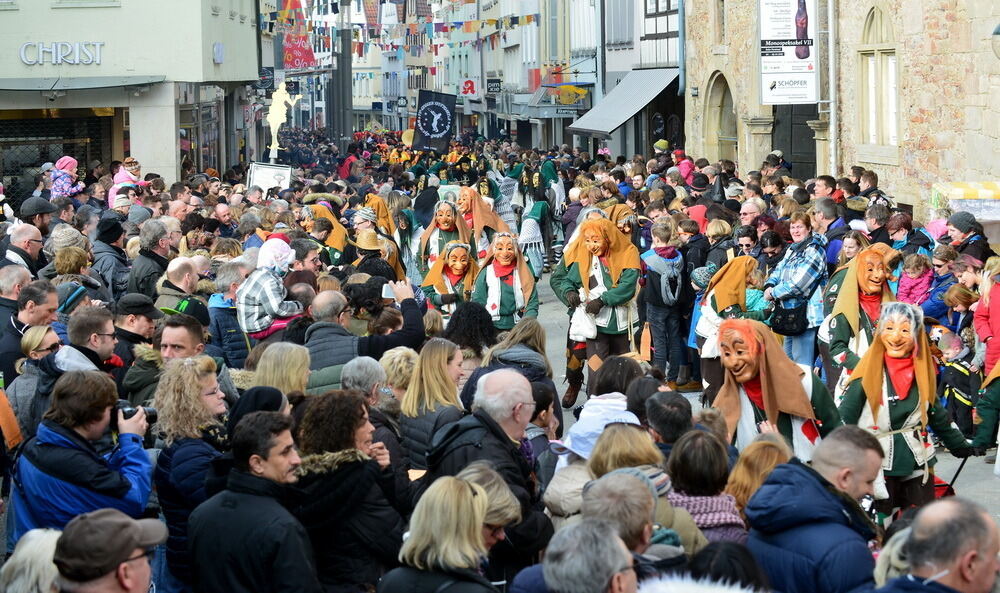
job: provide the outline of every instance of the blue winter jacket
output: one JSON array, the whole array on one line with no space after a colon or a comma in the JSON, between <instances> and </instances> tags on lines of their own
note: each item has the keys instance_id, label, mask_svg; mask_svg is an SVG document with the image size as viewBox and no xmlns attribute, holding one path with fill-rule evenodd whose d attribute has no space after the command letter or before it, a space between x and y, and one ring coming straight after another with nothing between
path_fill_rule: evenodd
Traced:
<instances>
[{"instance_id":1,"label":"blue winter jacket","mask_svg":"<svg viewBox=\"0 0 1000 593\"><path fill-rule=\"evenodd\" d=\"M208 305L210 320L209 332L211 336L212 343L219 346L226 364L229 368L242 369L251 347L250 339L243 331L238 322L235 303L220 293L211 294Z\"/></svg>"},{"instance_id":2,"label":"blue winter jacket","mask_svg":"<svg viewBox=\"0 0 1000 593\"><path fill-rule=\"evenodd\" d=\"M191 512L209 497L206 492L206 479L213 460L223 454L204 439L186 438L175 442L159 453L153 476L161 507L167 523L169 533L166 545L166 559L172 575L185 583L191 583L193 575L190 555L188 549L188 522Z\"/></svg>"},{"instance_id":3,"label":"blue winter jacket","mask_svg":"<svg viewBox=\"0 0 1000 593\"><path fill-rule=\"evenodd\" d=\"M877 589L875 593L958 593L957 590L940 583L933 581L926 581L926 579L909 575L905 575L889 581L881 588Z\"/></svg>"},{"instance_id":4,"label":"blue winter jacket","mask_svg":"<svg viewBox=\"0 0 1000 593\"><path fill-rule=\"evenodd\" d=\"M136 518L141 516L147 504L151 489L152 463L143 448L142 436L122 433L118 444L106 458L99 455L91 444L74 431L49 420L42 420L35 437L26 444L14 469L13 505L14 509L14 541L31 529L47 527L61 530L74 516L103 508L114 508Z\"/></svg>"},{"instance_id":5,"label":"blue winter jacket","mask_svg":"<svg viewBox=\"0 0 1000 593\"><path fill-rule=\"evenodd\" d=\"M956 284L956 278L951 272L942 276L935 276L931 288L930 294L928 299L920 305L926 317L932 317L939 320L943 319L947 314L948 308L943 300L945 292L953 285Z\"/></svg>"},{"instance_id":6,"label":"blue winter jacket","mask_svg":"<svg viewBox=\"0 0 1000 593\"><path fill-rule=\"evenodd\" d=\"M795 459L788 463L777 466L748 502L745 512L751 529L747 545L767 575L774 590L786 593L846 593L857 590L873 588L874 559L866 543L875 536L871 523L857 504L810 468Z\"/></svg>"}]
</instances>

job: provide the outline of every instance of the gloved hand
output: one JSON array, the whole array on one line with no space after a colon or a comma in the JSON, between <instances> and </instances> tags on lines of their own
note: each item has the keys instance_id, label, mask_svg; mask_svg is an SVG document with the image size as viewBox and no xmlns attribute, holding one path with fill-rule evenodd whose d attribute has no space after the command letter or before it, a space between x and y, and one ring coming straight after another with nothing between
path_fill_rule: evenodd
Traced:
<instances>
[{"instance_id":1,"label":"gloved hand","mask_svg":"<svg viewBox=\"0 0 1000 593\"><path fill-rule=\"evenodd\" d=\"M604 304L602 300L599 297L595 299L588 302L585 308L586 312L591 315L597 315L600 311Z\"/></svg>"},{"instance_id":2,"label":"gloved hand","mask_svg":"<svg viewBox=\"0 0 1000 593\"><path fill-rule=\"evenodd\" d=\"M965 458L977 455L976 454L976 448L970 447L960 447L955 449L951 449L950 452L957 458Z\"/></svg>"},{"instance_id":3,"label":"gloved hand","mask_svg":"<svg viewBox=\"0 0 1000 593\"><path fill-rule=\"evenodd\" d=\"M448 305L457 302L457 295L450 293L440 295L440 299L443 305Z\"/></svg>"},{"instance_id":4,"label":"gloved hand","mask_svg":"<svg viewBox=\"0 0 1000 593\"><path fill-rule=\"evenodd\" d=\"M581 300L577 291L573 290L565 292L564 297L567 303L570 307L575 309L581 304Z\"/></svg>"},{"instance_id":5,"label":"gloved hand","mask_svg":"<svg viewBox=\"0 0 1000 593\"><path fill-rule=\"evenodd\" d=\"M972 447L973 451L972 456L985 456L987 451L987 447Z\"/></svg>"}]
</instances>

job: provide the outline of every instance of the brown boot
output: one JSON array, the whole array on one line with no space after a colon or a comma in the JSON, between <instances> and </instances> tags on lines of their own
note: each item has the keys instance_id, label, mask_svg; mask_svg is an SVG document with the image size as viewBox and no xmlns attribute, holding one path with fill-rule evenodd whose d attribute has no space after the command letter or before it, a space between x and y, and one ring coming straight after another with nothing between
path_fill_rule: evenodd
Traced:
<instances>
[{"instance_id":1,"label":"brown boot","mask_svg":"<svg viewBox=\"0 0 1000 593\"><path fill-rule=\"evenodd\" d=\"M675 392L679 391L679 384L675 381L667 381L666 385L667 385L669 391L675 391Z\"/></svg>"},{"instance_id":2,"label":"brown boot","mask_svg":"<svg viewBox=\"0 0 1000 593\"><path fill-rule=\"evenodd\" d=\"M581 385L577 384L570 384L563 396L561 404L564 409L570 409L575 403L578 397Z\"/></svg>"},{"instance_id":3,"label":"brown boot","mask_svg":"<svg viewBox=\"0 0 1000 593\"><path fill-rule=\"evenodd\" d=\"M703 385L699 382L694 381L690 381L690 382L677 386L676 390L683 393L696 392L703 391Z\"/></svg>"}]
</instances>

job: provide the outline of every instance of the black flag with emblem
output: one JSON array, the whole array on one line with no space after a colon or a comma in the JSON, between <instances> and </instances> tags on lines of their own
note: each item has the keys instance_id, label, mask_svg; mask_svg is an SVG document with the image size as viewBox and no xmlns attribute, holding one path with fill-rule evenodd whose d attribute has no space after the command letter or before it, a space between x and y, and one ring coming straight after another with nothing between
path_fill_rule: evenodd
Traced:
<instances>
[{"instance_id":1,"label":"black flag with emblem","mask_svg":"<svg viewBox=\"0 0 1000 593\"><path fill-rule=\"evenodd\" d=\"M455 113L456 95L420 90L418 100L412 148L415 150L436 151L441 154L447 152L455 127Z\"/></svg>"}]
</instances>

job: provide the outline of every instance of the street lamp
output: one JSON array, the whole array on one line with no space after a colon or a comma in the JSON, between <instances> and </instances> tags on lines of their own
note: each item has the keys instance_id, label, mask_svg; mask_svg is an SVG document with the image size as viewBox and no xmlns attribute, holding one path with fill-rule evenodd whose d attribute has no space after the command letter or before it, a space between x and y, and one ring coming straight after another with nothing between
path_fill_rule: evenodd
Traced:
<instances>
[{"instance_id":1,"label":"street lamp","mask_svg":"<svg viewBox=\"0 0 1000 593\"><path fill-rule=\"evenodd\" d=\"M991 38L992 50L996 57L1000 60L1000 25L999 23L993 31Z\"/></svg>"}]
</instances>

